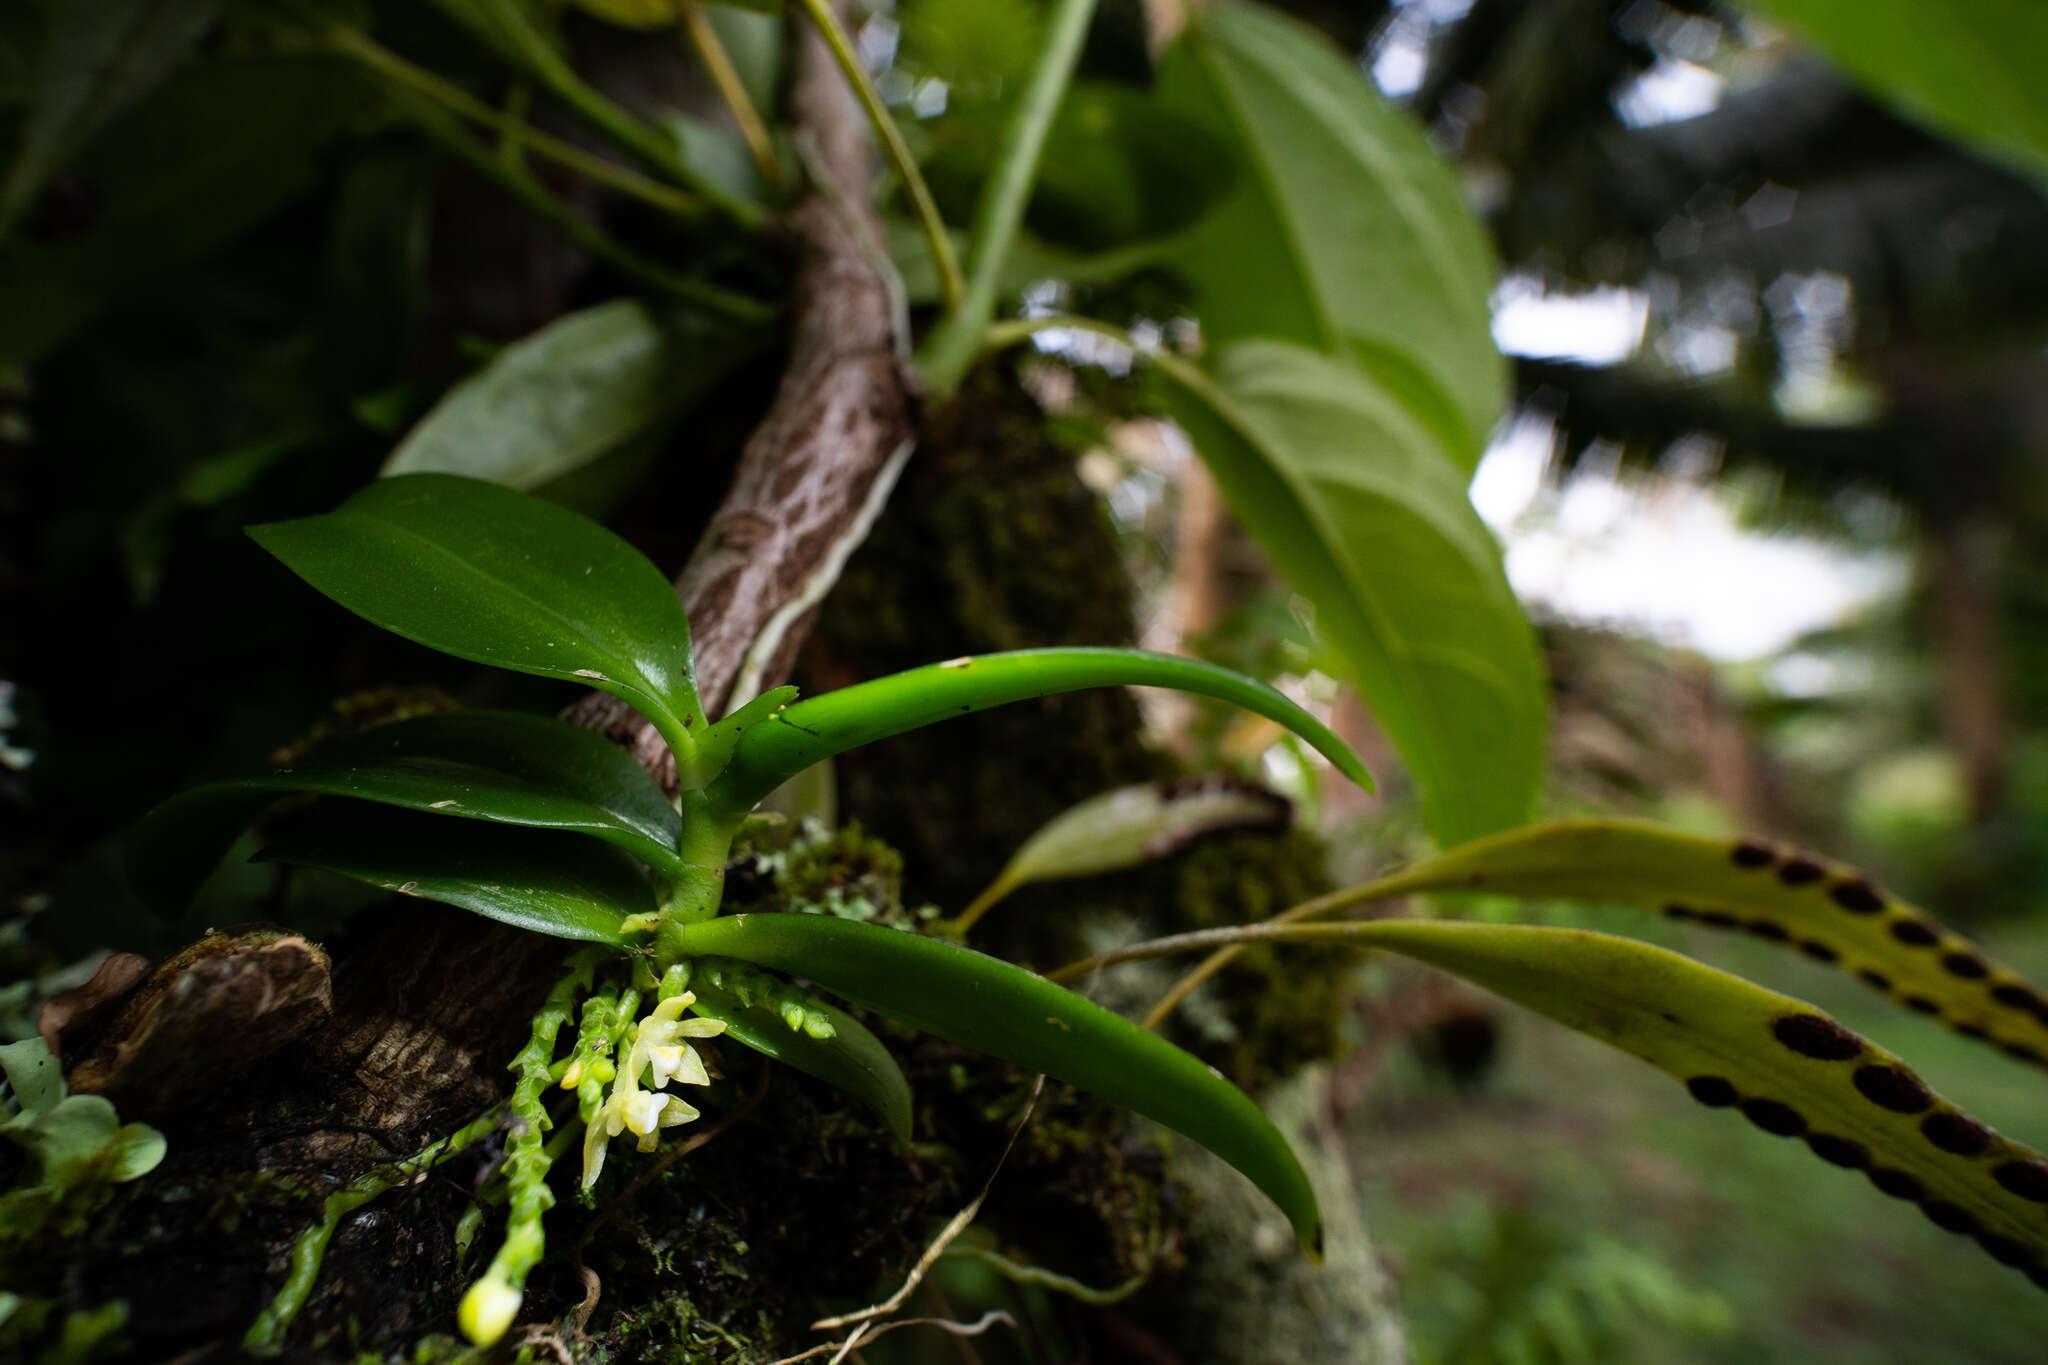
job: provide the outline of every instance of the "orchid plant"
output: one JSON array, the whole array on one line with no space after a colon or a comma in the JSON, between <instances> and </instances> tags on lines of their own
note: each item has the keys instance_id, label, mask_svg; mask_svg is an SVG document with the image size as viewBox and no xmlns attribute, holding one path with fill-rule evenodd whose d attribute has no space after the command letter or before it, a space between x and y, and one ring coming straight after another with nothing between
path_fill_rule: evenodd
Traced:
<instances>
[{"instance_id":1,"label":"orchid plant","mask_svg":"<svg viewBox=\"0 0 2048 1365\"><path fill-rule=\"evenodd\" d=\"M1321 1239L1316 1200L1288 1145L1247 1096L1187 1053L1043 977L945 940L822 915L720 915L727 855L754 806L788 778L843 750L987 707L1089 687L1133 684L1172 687L1230 701L1288 727L1355 782L1371 781L1357 758L1328 728L1272 687L1190 659L1116 649L1045 649L956 659L799 701L794 687L776 687L711 721L694 686L688 622L666 579L641 553L592 521L525 494L455 476L419 473L377 481L330 514L253 528L256 540L318 590L381 627L464 659L594 686L627 700L656 726L675 757L679 788L672 798L620 748L566 722L510 712L467 711L405 719L331 745L289 771L211 784L177 795L149 815L130 841L132 882L159 906L180 907L263 809L296 794L321 798L268 831L262 858L324 870L630 958L634 985L594 991L594 957L580 952L519 1061L513 1111L526 1117L519 1184L546 1194L540 1087L554 1083L578 1093L585 1188L599 1178L611 1139L630 1132L650 1152L662 1130L699 1117L674 1088L709 1084L696 1043L722 1035L844 1088L869 1105L900 1141L909 1138L909 1087L886 1049L857 1019L785 980L797 978L884 1016L1110 1097L1208 1146L1270 1195L1312 1254ZM538 1258L541 1199L515 1200L505 1248L465 1298L460 1321L476 1342L497 1340L517 1315L525 1273ZM556 1037L582 995L582 1026L568 1056L555 1060Z\"/></svg>"}]
</instances>

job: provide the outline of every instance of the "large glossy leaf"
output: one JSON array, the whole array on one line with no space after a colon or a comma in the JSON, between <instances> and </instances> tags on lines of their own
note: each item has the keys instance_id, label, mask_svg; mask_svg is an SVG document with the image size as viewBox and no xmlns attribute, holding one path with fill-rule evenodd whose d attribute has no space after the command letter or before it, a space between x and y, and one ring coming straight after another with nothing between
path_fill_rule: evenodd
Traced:
<instances>
[{"instance_id":1,"label":"large glossy leaf","mask_svg":"<svg viewBox=\"0 0 2048 1365\"><path fill-rule=\"evenodd\" d=\"M1288 1217L1305 1247L1320 1247L1320 1220L1310 1183L1284 1140L1251 1100L1194 1057L1080 997L1018 967L939 940L832 917L796 914L752 914L720 918L680 928L680 944L685 952L732 957L796 975L875 1012L940 1037L1062 1080L1133 1109L1197 1141L1250 1178Z\"/></svg>"},{"instance_id":2,"label":"large glossy leaf","mask_svg":"<svg viewBox=\"0 0 2048 1365\"><path fill-rule=\"evenodd\" d=\"M484 368L455 386L413 429L385 463L384 475L432 471L481 478L516 489L532 490L583 467L680 408L725 372L726 362L740 351L729 334L711 335L702 329L686 334L665 326L643 303L623 298L568 315L501 351Z\"/></svg>"},{"instance_id":3,"label":"large glossy leaf","mask_svg":"<svg viewBox=\"0 0 2048 1365\"><path fill-rule=\"evenodd\" d=\"M657 909L654 894L635 862L608 844L566 833L506 827L470 821L439 820L418 813L352 801L323 801L271 837L260 858L317 868L398 893L451 904L519 928L573 940L622 943L621 920Z\"/></svg>"},{"instance_id":4,"label":"large glossy leaf","mask_svg":"<svg viewBox=\"0 0 2048 1365\"><path fill-rule=\"evenodd\" d=\"M1269 789L1222 774L1127 786L1087 799L1064 811L1033 833L1018 849L992 883L963 910L954 927L963 933L999 900L1021 886L1042 881L1086 877L1133 867L1170 854L1206 835L1228 830L1285 828L1292 814L1292 802Z\"/></svg>"},{"instance_id":5,"label":"large glossy leaf","mask_svg":"<svg viewBox=\"0 0 2048 1365\"><path fill-rule=\"evenodd\" d=\"M696 1013L728 1024L725 1036L845 1091L872 1109L899 1143L908 1145L911 1135L911 1096L908 1084L887 1048L865 1026L844 1011L818 1001L807 1004L805 1009L823 1014L832 1024L833 1036L821 1039L789 1026L770 1006L748 1002L703 980L700 972L693 981Z\"/></svg>"},{"instance_id":6,"label":"large glossy leaf","mask_svg":"<svg viewBox=\"0 0 2048 1365\"><path fill-rule=\"evenodd\" d=\"M470 711L421 717L380 727L322 748L309 761L288 772L211 783L180 793L156 808L133 832L128 843L131 885L165 910L182 907L257 811L283 796L300 793L342 796L445 815L523 826L582 831L614 844L673 877L680 820L660 788L624 750L592 732L545 717L498 711Z\"/></svg>"},{"instance_id":7,"label":"large glossy leaf","mask_svg":"<svg viewBox=\"0 0 2048 1365\"><path fill-rule=\"evenodd\" d=\"M653 720L674 746L689 747L688 732L701 722L692 673L687 620L666 578L638 551L594 522L526 495L471 479L423 472L380 480L355 495L333 513L251 528L250 535L320 591L379 626L449 654L508 669L586 683L625 699Z\"/></svg>"},{"instance_id":8,"label":"large glossy leaf","mask_svg":"<svg viewBox=\"0 0 2048 1365\"><path fill-rule=\"evenodd\" d=\"M218 7L218 0L100 0L93 4L46 5L47 26L37 63L32 97L17 149L0 184L0 238L52 173L64 164L98 128L156 85L190 54Z\"/></svg>"},{"instance_id":9,"label":"large glossy leaf","mask_svg":"<svg viewBox=\"0 0 2048 1365\"><path fill-rule=\"evenodd\" d=\"M1799 1137L1831 1164L1863 1171L1882 1193L1913 1201L1939 1227L1974 1236L1989 1254L2048 1286L2048 1159L1988 1129L1931 1091L1901 1060L1804 1003L1635 940L1578 930L1409 920L1387 920L1356 924L1259 926L1258 939L1380 948L1430 963L1655 1065L1685 1082L1694 1097L1713 1107L1734 1107L1768 1134ZM1211 932L1178 936L1116 955L1125 961L1208 945L1224 937Z\"/></svg>"},{"instance_id":10,"label":"large glossy leaf","mask_svg":"<svg viewBox=\"0 0 2048 1365\"><path fill-rule=\"evenodd\" d=\"M964 657L851 686L785 707L741 734L725 774L712 788L713 799L730 809L745 811L780 783L814 763L860 745L994 706L1088 688L1123 685L1167 687L1225 700L1284 725L1312 745L1350 779L1370 789L1371 779L1355 755L1324 725L1274 688L1229 670L1176 656L1107 648L1055 648Z\"/></svg>"},{"instance_id":11,"label":"large glossy leaf","mask_svg":"<svg viewBox=\"0 0 2048 1365\"><path fill-rule=\"evenodd\" d=\"M2048 7L2031 0L1966 0L1962 3L1931 5L1919 0L1748 0L1749 7L1788 23L1811 38L1852 75L1917 118L1989 151L2041 179L2048 179Z\"/></svg>"},{"instance_id":12,"label":"large glossy leaf","mask_svg":"<svg viewBox=\"0 0 2048 1365\"><path fill-rule=\"evenodd\" d=\"M126 291L216 250L315 183L318 153L363 107L365 91L356 74L338 64L311 58L231 57L192 63L108 126L82 154L77 167L95 191L99 210L87 226L40 241L17 231L0 248L0 366L22 363L62 341Z\"/></svg>"},{"instance_id":13,"label":"large glossy leaf","mask_svg":"<svg viewBox=\"0 0 2048 1365\"><path fill-rule=\"evenodd\" d=\"M1315 611L1317 632L1337 651L1368 704L1408 761L1431 832L1444 844L1458 843L1526 820L1540 778L1545 714L1544 678L1534 636L1505 578L1499 548L1466 497L1463 477L1435 449L1427 432L1380 388L1342 362L1289 343L1247 340L1224 350L1211 377L1168 355L1154 358L1169 408L1213 471L1235 514Z\"/></svg>"},{"instance_id":14,"label":"large glossy leaf","mask_svg":"<svg viewBox=\"0 0 2048 1365\"><path fill-rule=\"evenodd\" d=\"M1464 203L1455 175L1434 154L1410 118L1381 99L1356 61L1307 26L1260 5L1219 0L1199 8L1160 69L1159 96L1167 107L1201 123L1241 164L1236 185L1222 204L1182 240L1173 264L1194 288L1204 339L1213 347L1251 336L1291 340L1355 362L1413 414L1469 475L1505 399L1505 368L1491 340L1488 302L1494 269L1483 231Z\"/></svg>"},{"instance_id":15,"label":"large glossy leaf","mask_svg":"<svg viewBox=\"0 0 2048 1365\"><path fill-rule=\"evenodd\" d=\"M1687 835L1638 821L1564 821L1517 830L1447 851L1373 884L1374 899L1427 891L1456 891L1635 904L1687 921L1748 931L1853 973L1887 997L2035 1064L2048 1065L2048 1001L2019 975L1914 906L1881 890L1857 869L1793 847L1756 839L1713 839Z\"/></svg>"}]
</instances>

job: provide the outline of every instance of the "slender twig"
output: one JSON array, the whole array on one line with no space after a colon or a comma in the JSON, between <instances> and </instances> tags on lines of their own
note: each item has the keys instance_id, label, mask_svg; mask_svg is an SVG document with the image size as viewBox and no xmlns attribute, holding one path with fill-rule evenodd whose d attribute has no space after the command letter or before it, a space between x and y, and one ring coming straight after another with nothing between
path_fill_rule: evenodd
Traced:
<instances>
[{"instance_id":1,"label":"slender twig","mask_svg":"<svg viewBox=\"0 0 2048 1365\"><path fill-rule=\"evenodd\" d=\"M797 0L829 48L832 57L859 100L892 165L910 197L937 267L942 298L948 311L959 311L965 300L965 285L955 250L937 206L890 113L883 104L830 0Z\"/></svg>"},{"instance_id":2,"label":"slender twig","mask_svg":"<svg viewBox=\"0 0 2048 1365\"><path fill-rule=\"evenodd\" d=\"M491 107L452 82L401 57L354 28L337 27L328 31L328 45L397 84L460 116L491 128L508 141L564 166L589 179L680 219L700 219L708 207L701 198L657 181L532 127L515 112Z\"/></svg>"},{"instance_id":3,"label":"slender twig","mask_svg":"<svg viewBox=\"0 0 2048 1365\"><path fill-rule=\"evenodd\" d=\"M1016 239L1043 149L1071 79L1095 9L1095 0L1057 0L1046 41L1005 132L994 172L983 187L969 245L969 279L963 301L948 300L948 315L936 326L919 351L917 368L929 392L938 399L951 395L982 348L982 335L993 317L1002 275Z\"/></svg>"},{"instance_id":4,"label":"slender twig","mask_svg":"<svg viewBox=\"0 0 2048 1365\"><path fill-rule=\"evenodd\" d=\"M716 29L697 0L684 0L681 10L685 31L691 45L737 126L765 184L772 188L779 188L781 175L772 140L728 55Z\"/></svg>"}]
</instances>

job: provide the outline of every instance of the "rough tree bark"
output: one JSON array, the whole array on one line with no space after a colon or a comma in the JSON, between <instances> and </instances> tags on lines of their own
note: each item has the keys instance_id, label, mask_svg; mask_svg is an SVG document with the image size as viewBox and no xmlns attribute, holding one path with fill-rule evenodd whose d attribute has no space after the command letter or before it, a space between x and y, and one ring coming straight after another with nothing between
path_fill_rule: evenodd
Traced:
<instances>
[{"instance_id":1,"label":"rough tree bark","mask_svg":"<svg viewBox=\"0 0 2048 1365\"><path fill-rule=\"evenodd\" d=\"M783 225L799 255L789 362L772 407L747 444L731 486L676 586L693 625L698 686L708 713L721 715L740 687L749 692L783 681L808 628L810 615L885 499L911 447L918 391L902 356L897 310L882 269L881 235L868 201L872 168L858 108L818 37L806 27L800 40L790 106L816 181ZM650 724L619 699L595 691L569 711L568 718L622 742L667 788L675 784L674 762Z\"/></svg>"}]
</instances>

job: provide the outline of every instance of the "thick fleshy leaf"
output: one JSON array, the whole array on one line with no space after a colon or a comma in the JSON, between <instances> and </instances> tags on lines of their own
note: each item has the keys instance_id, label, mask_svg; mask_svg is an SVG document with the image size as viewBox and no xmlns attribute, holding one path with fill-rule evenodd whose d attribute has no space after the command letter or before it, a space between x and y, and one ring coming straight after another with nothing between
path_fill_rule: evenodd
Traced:
<instances>
[{"instance_id":1,"label":"thick fleshy leaf","mask_svg":"<svg viewBox=\"0 0 2048 1365\"><path fill-rule=\"evenodd\" d=\"M595 733L545 717L498 711L470 711L420 717L386 725L322 748L307 762L292 771L208 784L183 792L160 805L131 834L127 850L131 886L165 911L181 908L256 814L276 799L298 793L342 796L440 814L514 825L582 831L607 840L670 876L676 870L679 818L659 787L625 751Z\"/></svg>"},{"instance_id":2,"label":"thick fleshy leaf","mask_svg":"<svg viewBox=\"0 0 2048 1365\"><path fill-rule=\"evenodd\" d=\"M672 743L687 748L689 730L701 724L692 671L687 620L667 579L643 554L598 524L539 499L488 483L443 474L421 473L382 479L359 492L332 513L251 528L250 534L315 588L373 623L430 647L476 662L588 684L621 697L649 716Z\"/></svg>"},{"instance_id":3,"label":"thick fleshy leaf","mask_svg":"<svg viewBox=\"0 0 2048 1365\"><path fill-rule=\"evenodd\" d=\"M2018 974L1851 867L1793 847L1756 839L1710 839L1638 822L1601 820L1546 823L1454 848L1375 883L1374 898L1428 891L1477 891L1490 894L1627 903L1660 910L1676 919L1748 931L1853 973L1885 996L2037 1065L2048 1065L2048 1000Z\"/></svg>"},{"instance_id":4,"label":"thick fleshy leaf","mask_svg":"<svg viewBox=\"0 0 2048 1365\"><path fill-rule=\"evenodd\" d=\"M2048 1159L1990 1130L1932 1092L1904 1062L1805 1003L1636 940L1582 930L1421 920L1382 920L1343 924L1275 923L1196 932L1145 942L1063 970L1057 976L1231 944L1289 943L1381 949L1424 961L1649 1062L1685 1082L1691 1095L1710 1107L1734 1107L1767 1134L1802 1137L1814 1153L1834 1165L1864 1172L1881 1193L1914 1202L1941 1228L1973 1236L1988 1253L2048 1289Z\"/></svg>"},{"instance_id":5,"label":"thick fleshy leaf","mask_svg":"<svg viewBox=\"0 0 2048 1365\"><path fill-rule=\"evenodd\" d=\"M1302 23L1259 5L1221 0L1199 8L1162 64L1158 92L1166 107L1198 122L1241 163L1236 183L1223 202L1181 240L1171 264L1193 287L1205 342L1215 348L1250 336L1290 340L1358 365L1434 437L1441 450L1469 475L1502 408L1506 389L1504 362L1492 343L1488 302L1495 272L1484 232L1466 205L1455 174L1433 152L1412 120L1381 97L1354 58Z\"/></svg>"},{"instance_id":6,"label":"thick fleshy leaf","mask_svg":"<svg viewBox=\"0 0 2048 1365\"><path fill-rule=\"evenodd\" d=\"M814 763L860 745L997 705L1094 687L1126 685L1166 687L1228 701L1285 726L1329 759L1347 777L1370 790L1371 778L1353 752L1323 724L1275 689L1225 668L1175 656L1109 648L1057 648L964 657L851 686L788 706L753 725L740 736L725 774L710 790L715 803L743 812L786 779Z\"/></svg>"},{"instance_id":7,"label":"thick fleshy leaf","mask_svg":"<svg viewBox=\"0 0 2048 1365\"><path fill-rule=\"evenodd\" d=\"M1206 835L1229 830L1284 828L1292 816L1292 802L1268 789L1224 774L1126 786L1082 801L1047 822L1021 845L995 880L961 914L955 926L963 932L1000 899L1021 886L1042 881L1086 877L1134 867L1169 854Z\"/></svg>"},{"instance_id":8,"label":"thick fleshy leaf","mask_svg":"<svg viewBox=\"0 0 2048 1365\"><path fill-rule=\"evenodd\" d=\"M1874 91L1930 125L1987 150L2042 180L2048 180L2048 84L2043 81L2043 54L2048 52L2048 8L2031 0L1934 5L1918 0L1858 0L1853 6L1834 0L1748 0L1748 7L1788 23L1815 41L1832 59Z\"/></svg>"},{"instance_id":9,"label":"thick fleshy leaf","mask_svg":"<svg viewBox=\"0 0 2048 1365\"><path fill-rule=\"evenodd\" d=\"M2048 1288L2048 1159L1982 1125L1931 1091L1904 1062L1808 1005L1665 950L1620 937L1571 929L1389 919L1359 924L1277 926L1270 933L1299 941L1376 947L1425 961L1649 1062L1686 1083L1694 1097L1713 1107L1734 1107L1767 1134L1801 1137L1823 1161L1864 1172L1881 1193L1913 1201L1938 1227L1973 1236L1987 1252Z\"/></svg>"},{"instance_id":10,"label":"thick fleshy leaf","mask_svg":"<svg viewBox=\"0 0 2048 1365\"><path fill-rule=\"evenodd\" d=\"M1294 344L1247 340L1225 349L1210 376L1169 355L1154 357L1169 408L1207 462L1237 516L1292 584L1315 608L1317 632L1339 653L1348 674L1408 762L1431 831L1442 844L1455 844L1525 821L1541 775L1546 699L1536 640L1504 575L1499 548L1469 502L1462 477L1411 415L1352 367Z\"/></svg>"},{"instance_id":11,"label":"thick fleshy leaf","mask_svg":"<svg viewBox=\"0 0 2048 1365\"><path fill-rule=\"evenodd\" d=\"M846 1092L872 1109L898 1143L910 1143L911 1096L908 1084L887 1048L866 1027L846 1012L821 1002L808 1003L806 1009L823 1014L832 1024L833 1036L821 1039L791 1027L768 1005L743 1003L737 996L701 980L701 973L691 986L697 998L693 1008L696 1013L728 1024L725 1036Z\"/></svg>"},{"instance_id":12,"label":"thick fleshy leaf","mask_svg":"<svg viewBox=\"0 0 2048 1365\"><path fill-rule=\"evenodd\" d=\"M386 476L419 472L459 474L529 491L578 470L679 409L724 374L726 361L742 352L726 328L714 336L707 322L688 332L664 325L642 302L623 298L571 314L506 347L478 372L456 385L411 431L382 467Z\"/></svg>"},{"instance_id":13,"label":"thick fleshy leaf","mask_svg":"<svg viewBox=\"0 0 2048 1365\"><path fill-rule=\"evenodd\" d=\"M1196 1058L1079 996L1009 963L937 940L854 921L804 914L755 914L723 917L679 928L677 941L684 952L735 958L798 976L886 1017L1069 1083L1135 1110L1197 1141L1251 1179L1288 1216L1305 1248L1320 1248L1320 1218L1308 1179L1278 1131L1251 1100Z\"/></svg>"},{"instance_id":14,"label":"thick fleshy leaf","mask_svg":"<svg viewBox=\"0 0 2048 1365\"><path fill-rule=\"evenodd\" d=\"M620 944L622 919L656 910L655 895L634 861L608 844L566 833L436 819L413 812L350 801L324 801L277 833L263 848L261 859L317 868L403 894L441 901L523 929L574 940Z\"/></svg>"}]
</instances>

